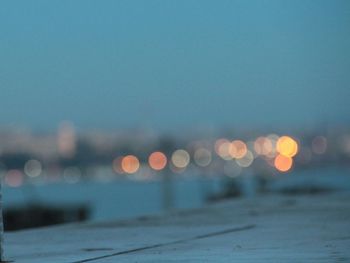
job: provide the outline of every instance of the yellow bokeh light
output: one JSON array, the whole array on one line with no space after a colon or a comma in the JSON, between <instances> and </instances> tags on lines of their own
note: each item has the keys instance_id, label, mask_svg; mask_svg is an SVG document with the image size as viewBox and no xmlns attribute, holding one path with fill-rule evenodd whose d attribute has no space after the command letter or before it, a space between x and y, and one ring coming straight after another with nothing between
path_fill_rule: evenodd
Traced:
<instances>
[{"instance_id":1,"label":"yellow bokeh light","mask_svg":"<svg viewBox=\"0 0 350 263\"><path fill-rule=\"evenodd\" d=\"M130 174L137 172L140 166L140 165L139 161L137 157L133 155L128 155L124 157L121 162L121 166L124 172Z\"/></svg>"},{"instance_id":2,"label":"yellow bokeh light","mask_svg":"<svg viewBox=\"0 0 350 263\"><path fill-rule=\"evenodd\" d=\"M153 169L158 171L164 169L167 163L167 157L161 152L154 152L149 156L148 163L149 161L149 166Z\"/></svg>"},{"instance_id":3,"label":"yellow bokeh light","mask_svg":"<svg viewBox=\"0 0 350 263\"><path fill-rule=\"evenodd\" d=\"M293 159L290 157L284 155L278 154L280 155L277 155L274 161L274 165L276 169L282 172L286 172L286 171L290 170L293 164Z\"/></svg>"},{"instance_id":4,"label":"yellow bokeh light","mask_svg":"<svg viewBox=\"0 0 350 263\"><path fill-rule=\"evenodd\" d=\"M229 151L232 158L240 159L240 158L244 157L247 153L247 147L245 143L243 141L239 140L235 140L230 144L230 148Z\"/></svg>"},{"instance_id":5,"label":"yellow bokeh light","mask_svg":"<svg viewBox=\"0 0 350 263\"><path fill-rule=\"evenodd\" d=\"M173 164L176 168L184 168L188 165L190 161L190 157L187 151L180 149L178 150L176 150L172 155L171 160Z\"/></svg>"},{"instance_id":6,"label":"yellow bokeh light","mask_svg":"<svg viewBox=\"0 0 350 263\"><path fill-rule=\"evenodd\" d=\"M292 157L296 155L298 151L298 145L296 141L292 138L288 136L283 136L279 138L276 145L276 148L279 154L283 155L287 157Z\"/></svg>"}]
</instances>

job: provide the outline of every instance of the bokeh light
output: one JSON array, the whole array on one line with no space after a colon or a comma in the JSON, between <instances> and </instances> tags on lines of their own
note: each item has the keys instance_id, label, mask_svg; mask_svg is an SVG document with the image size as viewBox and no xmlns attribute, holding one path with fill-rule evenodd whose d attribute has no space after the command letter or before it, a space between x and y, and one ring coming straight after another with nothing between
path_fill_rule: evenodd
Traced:
<instances>
[{"instance_id":1,"label":"bokeh light","mask_svg":"<svg viewBox=\"0 0 350 263\"><path fill-rule=\"evenodd\" d=\"M273 152L273 144L271 140L267 137L259 137L255 140L254 144L254 148L255 152L259 155L263 155L267 156L271 153Z\"/></svg>"},{"instance_id":2,"label":"bokeh light","mask_svg":"<svg viewBox=\"0 0 350 263\"><path fill-rule=\"evenodd\" d=\"M178 150L176 150L172 155L171 160L174 166L178 168L186 168L190 161L190 156L187 151L180 149Z\"/></svg>"},{"instance_id":3,"label":"bokeh light","mask_svg":"<svg viewBox=\"0 0 350 263\"><path fill-rule=\"evenodd\" d=\"M194 159L195 163L199 166L204 167L209 165L211 161L211 153L208 149L204 148L200 148L196 150L194 154Z\"/></svg>"},{"instance_id":4,"label":"bokeh light","mask_svg":"<svg viewBox=\"0 0 350 263\"><path fill-rule=\"evenodd\" d=\"M66 158L70 158L70 157L74 156L76 149L76 140L75 129L72 123L66 121L61 123L58 131L57 142L58 151L60 155Z\"/></svg>"},{"instance_id":5,"label":"bokeh light","mask_svg":"<svg viewBox=\"0 0 350 263\"><path fill-rule=\"evenodd\" d=\"M292 157L296 155L298 151L298 145L296 141L292 138L288 136L283 136L279 138L276 145L276 148L279 154L283 155L287 157Z\"/></svg>"},{"instance_id":6,"label":"bokeh light","mask_svg":"<svg viewBox=\"0 0 350 263\"><path fill-rule=\"evenodd\" d=\"M140 166L140 163L137 157L133 155L128 155L122 158L121 166L124 172L130 174L137 172Z\"/></svg>"},{"instance_id":7,"label":"bokeh light","mask_svg":"<svg viewBox=\"0 0 350 263\"><path fill-rule=\"evenodd\" d=\"M24 177L21 171L14 169L13 170L9 170L6 174L4 179L6 184L11 187L18 187L22 185L24 180Z\"/></svg>"},{"instance_id":8,"label":"bokeh light","mask_svg":"<svg viewBox=\"0 0 350 263\"><path fill-rule=\"evenodd\" d=\"M276 147L278 139L281 138L278 135L274 134L269 134L269 135L265 137L269 140L270 140L270 141L272 145L272 151L267 154L266 155L267 158L272 158L274 159L276 157L277 153Z\"/></svg>"},{"instance_id":9,"label":"bokeh light","mask_svg":"<svg viewBox=\"0 0 350 263\"><path fill-rule=\"evenodd\" d=\"M157 151L159 152L154 152L150 155L148 159L149 165L151 168L158 171L164 169L167 163L167 158L164 153Z\"/></svg>"},{"instance_id":10,"label":"bokeh light","mask_svg":"<svg viewBox=\"0 0 350 263\"><path fill-rule=\"evenodd\" d=\"M35 177L39 176L42 172L42 167L41 163L37 160L33 160L35 159L31 160L30 160L25 163L24 170L25 174L29 176L30 177Z\"/></svg>"},{"instance_id":11,"label":"bokeh light","mask_svg":"<svg viewBox=\"0 0 350 263\"><path fill-rule=\"evenodd\" d=\"M231 144L229 140L225 139L220 139L216 141L215 146L215 151L222 159L227 160L231 160L232 158L231 154L230 153Z\"/></svg>"},{"instance_id":12,"label":"bokeh light","mask_svg":"<svg viewBox=\"0 0 350 263\"><path fill-rule=\"evenodd\" d=\"M122 162L123 158L124 157L120 156L118 157L113 160L112 167L114 172L116 173L123 174L124 172L122 166Z\"/></svg>"},{"instance_id":13,"label":"bokeh light","mask_svg":"<svg viewBox=\"0 0 350 263\"><path fill-rule=\"evenodd\" d=\"M318 154L324 154L326 152L327 148L327 139L323 136L316 136L312 141L312 149L313 153Z\"/></svg>"},{"instance_id":14,"label":"bokeh light","mask_svg":"<svg viewBox=\"0 0 350 263\"><path fill-rule=\"evenodd\" d=\"M236 162L239 166L244 167L249 167L252 163L254 161L254 157L252 152L248 150L244 156L240 158L236 159Z\"/></svg>"},{"instance_id":15,"label":"bokeh light","mask_svg":"<svg viewBox=\"0 0 350 263\"><path fill-rule=\"evenodd\" d=\"M244 157L247 153L247 147L245 143L243 141L239 140L234 140L230 145L229 152L232 158L236 158L238 159Z\"/></svg>"},{"instance_id":16,"label":"bokeh light","mask_svg":"<svg viewBox=\"0 0 350 263\"><path fill-rule=\"evenodd\" d=\"M276 169L282 172L285 172L290 170L293 164L293 159L290 157L280 154L278 155L277 155L274 161L274 165Z\"/></svg>"},{"instance_id":17,"label":"bokeh light","mask_svg":"<svg viewBox=\"0 0 350 263\"><path fill-rule=\"evenodd\" d=\"M348 134L346 134L342 136L338 139L339 141L340 147L344 153L350 156L350 135Z\"/></svg>"}]
</instances>

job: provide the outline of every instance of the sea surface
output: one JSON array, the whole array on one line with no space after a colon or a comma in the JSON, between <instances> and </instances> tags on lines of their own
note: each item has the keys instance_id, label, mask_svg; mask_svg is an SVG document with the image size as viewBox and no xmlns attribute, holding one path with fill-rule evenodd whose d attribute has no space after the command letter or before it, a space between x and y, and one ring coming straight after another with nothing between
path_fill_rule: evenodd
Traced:
<instances>
[{"instance_id":1,"label":"sea surface","mask_svg":"<svg viewBox=\"0 0 350 263\"><path fill-rule=\"evenodd\" d=\"M164 211L164 200L163 196L164 184L161 180L145 181L137 181L126 179L119 179L106 182L99 182L91 180L83 180L74 184L62 183L64 182L37 185L29 184L14 188L10 187L3 187L3 204L5 208L13 206L24 205L35 203L41 203L49 205L86 205L90 207L91 211L90 220L100 221L130 218L140 216L160 213ZM173 207L177 209L184 209L197 208L205 205L208 196L220 193L228 179L220 176L216 177L206 178L199 176L183 176L172 180L173 196ZM276 189L290 185L321 185L341 189L350 189L350 167L325 167L321 168L296 171L286 174L281 174L269 180L270 189ZM242 188L247 187L254 187L254 184L249 184L252 176L242 177L237 179ZM244 192L251 192L251 190L247 190Z\"/></svg>"}]
</instances>

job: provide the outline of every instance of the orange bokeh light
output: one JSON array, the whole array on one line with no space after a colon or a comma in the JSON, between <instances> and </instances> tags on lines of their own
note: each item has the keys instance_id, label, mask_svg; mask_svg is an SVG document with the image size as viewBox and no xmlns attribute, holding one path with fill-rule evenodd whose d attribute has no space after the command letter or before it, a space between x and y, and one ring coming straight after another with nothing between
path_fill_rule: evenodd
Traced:
<instances>
[{"instance_id":1,"label":"orange bokeh light","mask_svg":"<svg viewBox=\"0 0 350 263\"><path fill-rule=\"evenodd\" d=\"M220 139L216 141L215 146L215 151L221 158L225 160L229 160L232 159L231 154L230 156L230 151L231 145L230 141L226 139Z\"/></svg>"},{"instance_id":2,"label":"orange bokeh light","mask_svg":"<svg viewBox=\"0 0 350 263\"><path fill-rule=\"evenodd\" d=\"M274 165L276 169L282 172L286 172L286 171L290 170L293 164L293 159L290 157L279 154L280 155L277 155L274 161Z\"/></svg>"},{"instance_id":3,"label":"orange bokeh light","mask_svg":"<svg viewBox=\"0 0 350 263\"><path fill-rule=\"evenodd\" d=\"M140 166L140 165L139 161L137 157L133 155L127 155L122 159L121 166L124 172L130 174L137 172Z\"/></svg>"},{"instance_id":4,"label":"orange bokeh light","mask_svg":"<svg viewBox=\"0 0 350 263\"><path fill-rule=\"evenodd\" d=\"M153 152L149 157L148 159L149 165L151 168L158 171L164 169L167 163L167 157L161 152Z\"/></svg>"},{"instance_id":5,"label":"orange bokeh light","mask_svg":"<svg viewBox=\"0 0 350 263\"><path fill-rule=\"evenodd\" d=\"M298 145L296 141L292 138L288 136L283 136L278 139L276 147L277 151L282 155L286 156L287 157L292 157L296 155L298 151Z\"/></svg>"},{"instance_id":6,"label":"orange bokeh light","mask_svg":"<svg viewBox=\"0 0 350 263\"><path fill-rule=\"evenodd\" d=\"M215 151L218 155L220 155L219 152L220 154L220 149L219 149L222 144L228 142L230 142L226 139L221 138L221 139L216 140L214 147Z\"/></svg>"},{"instance_id":7,"label":"orange bokeh light","mask_svg":"<svg viewBox=\"0 0 350 263\"><path fill-rule=\"evenodd\" d=\"M230 146L230 156L231 154L232 158L236 158L238 159L244 157L247 153L247 147L245 143L243 141L239 140L233 140Z\"/></svg>"}]
</instances>

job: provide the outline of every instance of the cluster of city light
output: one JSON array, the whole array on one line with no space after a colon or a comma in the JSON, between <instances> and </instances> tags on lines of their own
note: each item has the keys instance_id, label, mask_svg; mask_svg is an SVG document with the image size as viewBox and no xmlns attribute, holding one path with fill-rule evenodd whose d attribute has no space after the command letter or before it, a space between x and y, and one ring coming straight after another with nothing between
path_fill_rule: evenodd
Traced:
<instances>
[{"instance_id":1,"label":"cluster of city light","mask_svg":"<svg viewBox=\"0 0 350 263\"><path fill-rule=\"evenodd\" d=\"M282 140L282 150L281 154L289 158L293 155L297 154L287 153L289 149L290 145L288 143L291 141L284 139L288 138L292 140L296 143L292 138L288 136L284 136L280 137L276 135L272 134L265 137L262 136L257 138L255 141L246 143L241 140L230 141L226 139L220 139L216 141L215 146L215 152L224 160L234 160L240 167L244 168L249 167L257 156L261 156L270 164L274 165L277 170L282 171L287 171L291 169L291 164L287 169L287 165L283 165L281 161L282 157L278 156L279 150L277 149L277 145L278 141ZM289 151L297 151L297 145L296 148Z\"/></svg>"},{"instance_id":2,"label":"cluster of city light","mask_svg":"<svg viewBox=\"0 0 350 263\"><path fill-rule=\"evenodd\" d=\"M139 171L141 164L139 159L134 155L128 155L124 156L121 156L114 159L113 164L113 169L116 173L120 173L133 174ZM177 149L179 150L174 151L170 158L171 166L174 170L180 170L185 169L189 165L190 161L190 156L187 151L182 149ZM151 169L155 171L160 171L167 167L168 159L164 153L160 151L156 151L151 153L148 157L148 164Z\"/></svg>"},{"instance_id":3,"label":"cluster of city light","mask_svg":"<svg viewBox=\"0 0 350 263\"><path fill-rule=\"evenodd\" d=\"M275 158L274 163L275 167L280 171L285 172L291 169L292 165L293 165L293 161L292 157L293 157L297 154L298 150L298 143L292 138L288 136L282 136L277 140L276 147L278 154Z\"/></svg>"},{"instance_id":4,"label":"cluster of city light","mask_svg":"<svg viewBox=\"0 0 350 263\"><path fill-rule=\"evenodd\" d=\"M227 176L234 177L240 174L243 169L251 166L256 158L261 158L280 172L288 172L293 166L293 159L298 152L300 147L295 139L289 136L280 136L272 134L267 136L261 136L251 141L246 142L238 139L232 140L221 138L215 141L213 147L217 157L213 156L213 151L208 143L197 145L189 151L185 149L177 149L167 156L164 152L158 151L151 152L147 157L147 160L143 162L135 155L130 154L116 157L113 161L112 166L114 172L118 174L135 174L141 171L151 173L160 172L168 167L173 172L183 172L192 162L199 168L205 169L213 163L214 170L217 168L218 158L223 160L223 171ZM21 185L25 179L25 175L33 179L42 174L43 168L40 161L32 159L26 162L22 171L17 169L7 171L5 178L5 183L10 186L16 187ZM62 173L62 178L69 183L75 183L79 181L82 176L81 170L77 167L66 167ZM317 154L321 154L325 152L327 148L327 141L325 137L318 136L313 139L311 147L313 152ZM214 166L214 158L216 158Z\"/></svg>"},{"instance_id":5,"label":"cluster of city light","mask_svg":"<svg viewBox=\"0 0 350 263\"><path fill-rule=\"evenodd\" d=\"M231 165L227 165L224 169L226 171L234 170L239 171L243 168L251 166L255 158L260 157L264 158L268 163L275 167L278 171L285 172L291 170L293 163L293 157L298 153L298 144L296 140L289 136L279 136L272 134L265 137L259 137L254 141L245 142L237 139L232 141L222 138L215 140L214 149L217 156L226 161L235 161L235 165L239 167L238 169ZM164 152L158 151L152 152L148 157L148 166L155 171L160 171L164 169L168 166L173 172L180 172L186 169L192 161L199 167L206 167L210 165L213 159L212 152L209 147L198 147L193 152L192 158L189 152L184 149L176 149L168 158ZM141 166L140 161L135 155L127 155L115 158L113 162L113 170L117 173L133 174L139 171Z\"/></svg>"}]
</instances>

